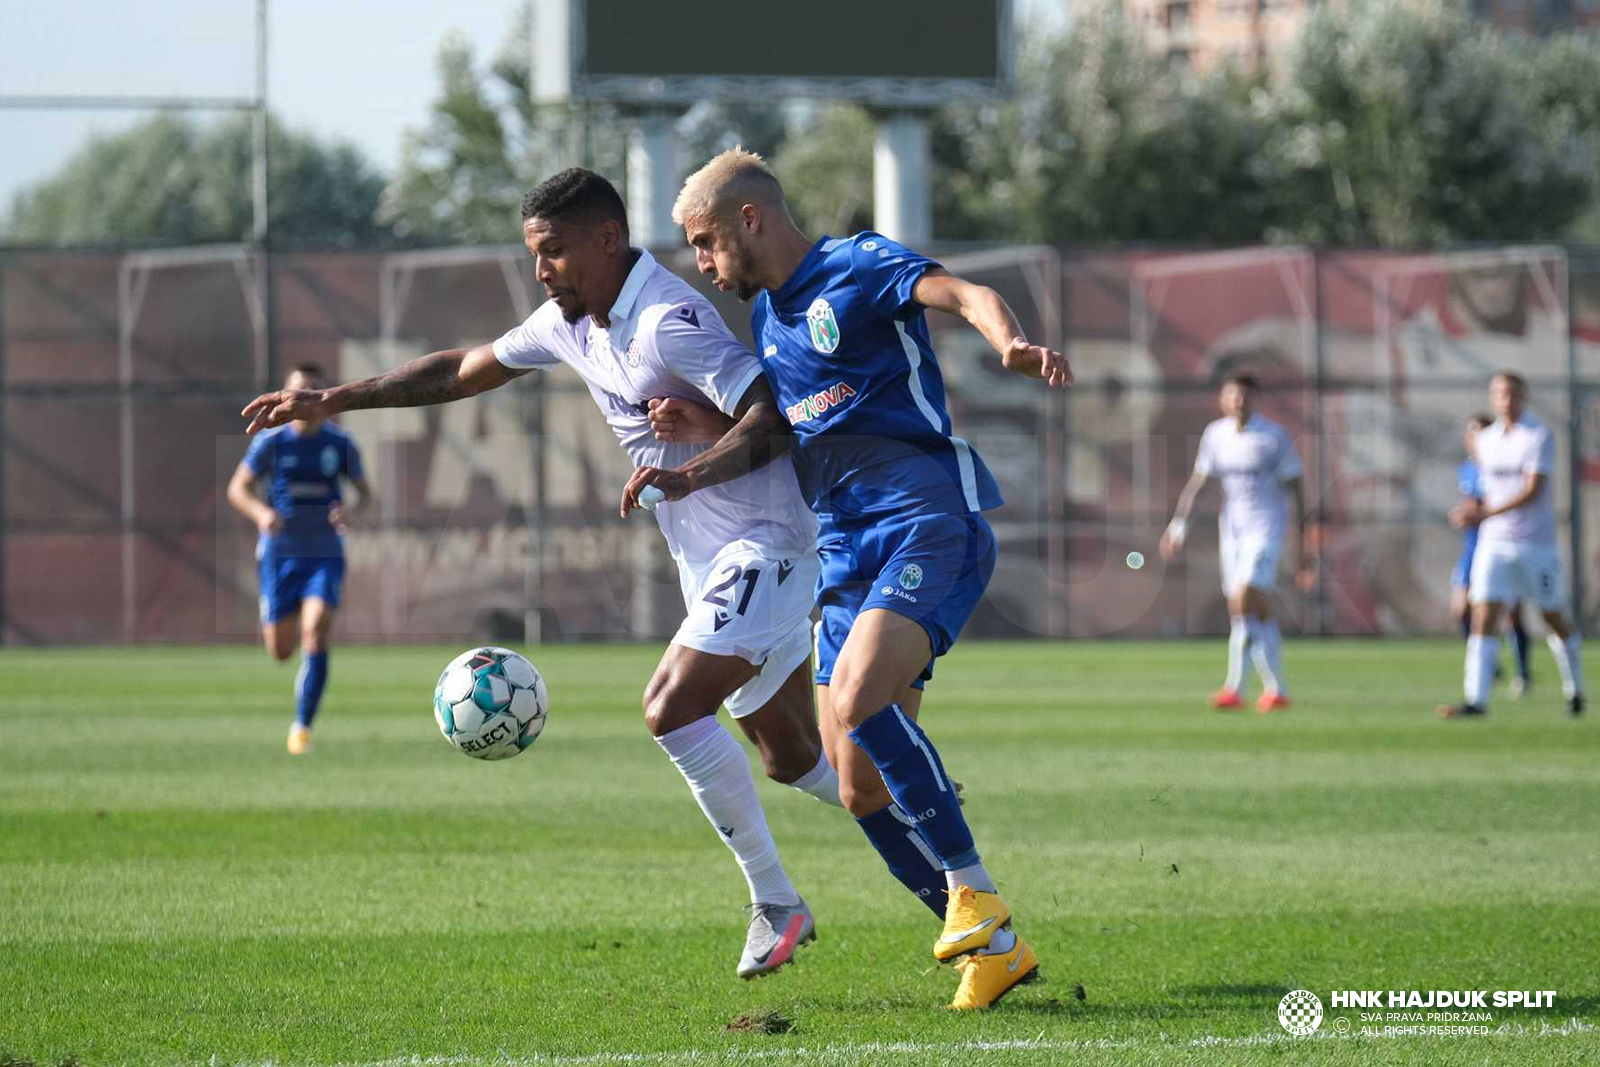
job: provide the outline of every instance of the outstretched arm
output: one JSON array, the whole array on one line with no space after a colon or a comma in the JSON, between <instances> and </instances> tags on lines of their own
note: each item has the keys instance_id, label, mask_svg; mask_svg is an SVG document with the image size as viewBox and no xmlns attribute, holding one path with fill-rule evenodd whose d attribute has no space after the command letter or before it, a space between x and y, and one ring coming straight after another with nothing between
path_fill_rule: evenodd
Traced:
<instances>
[{"instance_id":1,"label":"outstretched arm","mask_svg":"<svg viewBox=\"0 0 1600 1067\"><path fill-rule=\"evenodd\" d=\"M792 442L792 429L780 410L764 376L757 375L733 411L737 422L717 443L675 470L639 467L624 487L620 513L625 517L632 508L639 506L638 494L646 485L653 485L664 493L667 501L679 500L691 492L734 479L766 465L789 449Z\"/></svg>"},{"instance_id":2,"label":"outstretched arm","mask_svg":"<svg viewBox=\"0 0 1600 1067\"><path fill-rule=\"evenodd\" d=\"M280 390L260 395L243 409L241 415L252 419L246 430L250 433L296 420L327 418L349 410L433 405L474 396L519 377L528 371L506 367L496 358L491 344L468 349L446 350L419 357L381 375L320 390Z\"/></svg>"},{"instance_id":3,"label":"outstretched arm","mask_svg":"<svg viewBox=\"0 0 1600 1067\"><path fill-rule=\"evenodd\" d=\"M1066 359L1059 351L1030 343L1012 311L1001 296L991 288L972 283L940 268L926 270L912 290L913 299L920 305L959 316L977 329L1001 356L1003 365L1012 372L1043 379L1051 386L1071 387L1074 378Z\"/></svg>"},{"instance_id":4,"label":"outstretched arm","mask_svg":"<svg viewBox=\"0 0 1600 1067\"><path fill-rule=\"evenodd\" d=\"M1164 560L1172 561L1181 549L1186 538L1188 517L1198 494L1207 481L1208 476L1197 471L1193 473L1181 492L1172 518L1168 526L1161 536L1158 546L1159 551Z\"/></svg>"}]
</instances>

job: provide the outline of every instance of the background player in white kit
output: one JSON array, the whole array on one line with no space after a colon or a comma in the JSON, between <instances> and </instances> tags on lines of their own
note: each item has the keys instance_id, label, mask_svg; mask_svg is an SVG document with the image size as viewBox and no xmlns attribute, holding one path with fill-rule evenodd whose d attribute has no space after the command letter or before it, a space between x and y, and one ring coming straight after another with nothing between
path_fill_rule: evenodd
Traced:
<instances>
[{"instance_id":1,"label":"background player in white kit","mask_svg":"<svg viewBox=\"0 0 1600 1067\"><path fill-rule=\"evenodd\" d=\"M767 435L753 430L778 416L758 360L732 334L708 301L642 250L628 246L625 206L608 180L576 167L555 175L530 192L523 202L523 236L550 299L525 321L490 345L430 354L378 377L323 390L270 392L246 407L252 429L352 409L442 403L493 389L533 369L549 370L565 362L581 376L635 465L668 467L707 477L710 487L683 500L659 505L655 513L676 563L688 613L644 691L645 724L681 772L706 816L733 852L749 884L753 913L737 973L746 978L767 973L791 959L796 946L815 937L813 920L779 860L743 749L715 717L724 703L758 748L770 777L840 807L838 777L823 754L810 683L811 613L818 570L816 520L800 495L789 457L729 481L727 473L766 463ZM715 445L657 442L649 418L649 403L668 396L709 403L739 422Z\"/></svg>"},{"instance_id":2,"label":"background player in white kit","mask_svg":"<svg viewBox=\"0 0 1600 1067\"><path fill-rule=\"evenodd\" d=\"M1271 615L1271 601L1284 540L1291 513L1298 532L1301 576L1308 574L1311 564L1305 537L1301 461L1292 438L1283 427L1253 410L1257 381L1249 374L1234 374L1225 379L1218 398L1224 417L1209 424L1203 432L1192 476L1182 490L1173 517L1158 544L1164 560L1173 561L1185 542L1188 517L1197 495L1211 476L1221 479L1224 501L1219 520L1222 585L1230 613L1228 672L1222 688L1210 696L1210 705L1221 710L1238 708L1252 659L1264 686L1255 706L1264 713L1291 706L1283 668L1281 630Z\"/></svg>"},{"instance_id":3,"label":"background player in white kit","mask_svg":"<svg viewBox=\"0 0 1600 1067\"><path fill-rule=\"evenodd\" d=\"M1557 547L1550 480L1554 467L1554 439L1547 428L1526 413L1527 385L1520 375L1503 371L1491 378L1489 393L1496 420L1476 435L1473 449L1479 467L1481 496L1458 505L1450 515L1456 526L1478 526L1479 533L1469 583L1472 623L1464 666L1464 704L1440 706L1439 713L1448 719L1484 715L1498 657L1499 627L1505 606L1524 598L1536 602L1549 628L1548 644L1556 660L1569 710L1575 716L1584 710L1581 639L1565 612L1565 586Z\"/></svg>"}]
</instances>

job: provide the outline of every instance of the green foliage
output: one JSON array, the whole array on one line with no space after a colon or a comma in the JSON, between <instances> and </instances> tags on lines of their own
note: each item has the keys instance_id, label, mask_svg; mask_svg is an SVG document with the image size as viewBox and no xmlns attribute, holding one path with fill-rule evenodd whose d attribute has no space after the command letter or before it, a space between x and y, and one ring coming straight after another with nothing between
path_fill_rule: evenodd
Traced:
<instances>
[{"instance_id":1,"label":"green foliage","mask_svg":"<svg viewBox=\"0 0 1600 1067\"><path fill-rule=\"evenodd\" d=\"M1245 75L1225 65L1204 76L1161 68L1114 6L1088 10L1064 34L1032 33L1019 59L1017 96L999 106L950 108L941 114L936 132L936 215L942 237L1024 241L1249 243L1271 239L1412 246L1453 241L1561 237L1600 195L1595 163L1600 135L1600 53L1592 38L1521 39L1473 22L1456 8L1363 1L1318 7L1283 80Z\"/></svg>"},{"instance_id":2,"label":"green foliage","mask_svg":"<svg viewBox=\"0 0 1600 1067\"><path fill-rule=\"evenodd\" d=\"M822 106L792 129L772 162L781 179L798 223L813 234L847 234L870 228L872 219L874 127L872 117L862 108L853 104L837 103Z\"/></svg>"},{"instance_id":3,"label":"green foliage","mask_svg":"<svg viewBox=\"0 0 1600 1067\"><path fill-rule=\"evenodd\" d=\"M448 35L441 44L436 62L441 91L423 125L405 131L397 173L384 191L380 216L404 240L420 243L502 244L517 241L522 195L542 179L567 166L586 164L619 181L624 167L624 125L614 108L593 104L538 105L530 97L532 5L519 7L510 33L486 72L478 71L470 47L460 35Z\"/></svg>"},{"instance_id":4,"label":"green foliage","mask_svg":"<svg viewBox=\"0 0 1600 1067\"><path fill-rule=\"evenodd\" d=\"M1512 38L1471 20L1456 8L1363 1L1322 8L1312 17L1272 114L1283 235L1304 240L1392 245L1422 245L1450 241L1557 237L1580 214L1593 194L1592 155L1574 135L1584 93L1541 75L1570 76L1573 65L1556 63L1546 72L1544 56L1572 48L1565 40L1549 44ZM1547 106L1550 96L1571 104L1564 108Z\"/></svg>"},{"instance_id":5,"label":"green foliage","mask_svg":"<svg viewBox=\"0 0 1600 1067\"><path fill-rule=\"evenodd\" d=\"M252 238L253 138L251 117L243 115L202 127L172 114L161 114L117 134L96 137L70 159L57 175L17 194L11 206L4 236L14 242L53 245L243 241ZM387 236L375 217L383 179L352 146L327 144L269 123L269 183L273 241L368 245Z\"/></svg>"}]
</instances>

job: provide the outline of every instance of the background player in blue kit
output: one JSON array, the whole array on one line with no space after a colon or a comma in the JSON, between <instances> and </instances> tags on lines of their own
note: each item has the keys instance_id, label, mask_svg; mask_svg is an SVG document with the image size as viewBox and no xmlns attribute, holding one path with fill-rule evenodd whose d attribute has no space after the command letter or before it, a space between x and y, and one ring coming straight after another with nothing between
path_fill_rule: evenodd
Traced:
<instances>
[{"instance_id":1,"label":"background player in blue kit","mask_svg":"<svg viewBox=\"0 0 1600 1067\"><path fill-rule=\"evenodd\" d=\"M1451 576L1451 613L1458 620L1463 638L1469 638L1471 629L1471 609L1469 601L1469 582L1479 531L1476 525L1462 526L1462 550ZM1466 455L1458 468L1458 492L1465 499L1482 501L1483 495L1480 472L1474 453L1473 442L1477 433L1493 423L1493 418L1485 414L1474 414L1467 419L1463 434L1463 445ZM1531 686L1528 636L1523 626L1520 602L1513 602L1508 609L1509 623L1517 666L1517 673L1510 684L1510 695L1515 699L1522 697Z\"/></svg>"},{"instance_id":2,"label":"background player in blue kit","mask_svg":"<svg viewBox=\"0 0 1600 1067\"><path fill-rule=\"evenodd\" d=\"M974 450L952 430L923 312L929 306L965 318L997 349L1007 369L1066 387L1072 378L1061 354L1030 343L999 294L951 275L938 264L874 233L812 242L795 226L779 183L760 157L736 148L720 155L688 179L674 209L703 271L722 289L756 301L753 318L757 349L786 420L773 431L793 434L794 462L802 493L819 516L819 712L824 740L842 780L842 797L892 871L924 900L932 900L927 855L938 860L947 897L944 932L933 945L937 960L961 960L963 975L952 1008L983 1008L1038 971L1037 955L1009 926L1011 914L982 863L938 753L915 720L934 659L950 649L988 584L996 559L995 540L981 513L1002 503L996 483ZM630 494L652 483L674 498L688 492L688 479L679 472L640 467L628 484Z\"/></svg>"},{"instance_id":3,"label":"background player in blue kit","mask_svg":"<svg viewBox=\"0 0 1600 1067\"><path fill-rule=\"evenodd\" d=\"M346 518L369 507L373 498L354 441L338 426L323 420L294 421L255 436L226 489L229 503L259 529L257 556L263 636L268 653L279 661L290 658L298 636L303 659L295 681L296 716L286 741L289 753L300 756L310 750L311 728L328 678L331 627L340 601L345 567L343 540ZM326 378L318 364L297 364L284 383L284 389L320 389ZM360 497L346 512L340 481L348 479ZM257 495L257 481L266 482L266 500Z\"/></svg>"}]
</instances>

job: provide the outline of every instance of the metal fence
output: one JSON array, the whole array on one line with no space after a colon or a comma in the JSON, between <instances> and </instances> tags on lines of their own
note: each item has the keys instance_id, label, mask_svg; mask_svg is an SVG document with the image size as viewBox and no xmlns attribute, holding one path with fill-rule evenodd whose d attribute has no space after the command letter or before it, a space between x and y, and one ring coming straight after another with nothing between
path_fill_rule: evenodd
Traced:
<instances>
[{"instance_id":1,"label":"metal fence","mask_svg":"<svg viewBox=\"0 0 1600 1067\"><path fill-rule=\"evenodd\" d=\"M1067 350L1079 383L1065 394L1008 375L966 325L932 316L955 423L993 468L1008 502L991 516L1002 544L1000 567L968 634L1064 637L1182 635L1225 631L1213 534L1201 516L1182 562L1164 566L1153 551L1227 370L1248 366L1265 381L1262 408L1299 438L1316 515L1319 567L1314 588L1280 587L1289 627L1317 635L1446 631L1446 582L1459 537L1447 524L1464 415L1485 407L1488 373L1509 366L1530 379L1534 412L1556 430L1561 451L1554 493L1575 600L1594 616L1594 563L1586 549L1600 500L1600 257L1558 247L1513 247L1440 254L1265 248L1215 252L1091 252L1035 247L950 252L947 266L1001 290L1032 333ZM297 361L319 361L340 379L366 375L430 350L487 341L530 312L541 296L520 246L378 253L273 254L226 247L117 254L14 251L0 254L0 638L15 643L248 640L257 632L252 533L222 497L245 446L238 407ZM683 608L671 564L649 518L617 519L615 501L631 467L578 380L565 371L526 377L484 398L439 408L353 413L341 420L361 444L381 508L348 536L350 568L340 626L344 639L391 641L477 637L540 640L661 638L674 630ZM711 291L733 328L748 337L747 310ZM689 261L674 251L663 261L692 277ZM1123 562L1136 549L1152 561L1138 571Z\"/></svg>"}]
</instances>

